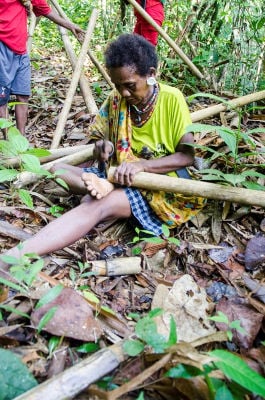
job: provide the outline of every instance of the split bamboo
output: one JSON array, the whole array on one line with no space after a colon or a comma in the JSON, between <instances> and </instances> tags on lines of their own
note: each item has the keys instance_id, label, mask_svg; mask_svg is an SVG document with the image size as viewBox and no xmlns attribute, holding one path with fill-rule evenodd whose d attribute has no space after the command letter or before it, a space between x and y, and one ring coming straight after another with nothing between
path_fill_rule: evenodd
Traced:
<instances>
[{"instance_id":1,"label":"split bamboo","mask_svg":"<svg viewBox=\"0 0 265 400\"><path fill-rule=\"evenodd\" d=\"M71 107L72 102L77 86L80 76L87 52L89 44L95 25L98 13L98 11L94 9L92 12L91 16L85 36L77 62L75 68L72 78L71 82L66 98L61 114L60 114L58 123L56 128L51 146L51 148L56 148L59 146L69 111Z\"/></svg>"},{"instance_id":2,"label":"split bamboo","mask_svg":"<svg viewBox=\"0 0 265 400\"><path fill-rule=\"evenodd\" d=\"M89 48L87 51L87 53L88 55L91 60L95 66L104 78L111 88L114 88L114 86L108 74L97 59L93 54ZM68 17L56 0L51 0L51 2L56 9L60 16L66 20L70 22L72 22ZM80 43L80 40L78 36L76 36L77 39Z\"/></svg>"},{"instance_id":3,"label":"split bamboo","mask_svg":"<svg viewBox=\"0 0 265 400\"><path fill-rule=\"evenodd\" d=\"M118 343L103 349L66 370L52 378L42 383L16 398L16 400L63 400L72 398L94 382L95 382L109 373L119 366L119 364L127 358L123 351L123 342L122 340Z\"/></svg>"},{"instance_id":4,"label":"split bamboo","mask_svg":"<svg viewBox=\"0 0 265 400\"><path fill-rule=\"evenodd\" d=\"M86 105L88 112L92 113L93 114L97 114L98 112L98 108L93 97L90 87L86 78L84 74L81 72L79 81L80 89ZM66 51L72 66L73 70L76 68L77 59L67 33L66 29L60 26L58 26L65 48Z\"/></svg>"}]
</instances>

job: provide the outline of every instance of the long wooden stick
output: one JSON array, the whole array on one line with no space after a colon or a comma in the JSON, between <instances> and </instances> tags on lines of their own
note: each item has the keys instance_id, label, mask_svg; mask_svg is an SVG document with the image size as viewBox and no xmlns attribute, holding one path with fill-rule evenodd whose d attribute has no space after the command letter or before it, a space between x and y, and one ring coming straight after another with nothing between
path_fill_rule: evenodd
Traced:
<instances>
[{"instance_id":1,"label":"long wooden stick","mask_svg":"<svg viewBox=\"0 0 265 400\"><path fill-rule=\"evenodd\" d=\"M257 92L247 95L231 100L227 102L228 104L221 103L213 106L208 107L208 108L191 113L191 116L192 122L196 122L207 118L217 114L228 109L231 107L235 108L236 107L241 107L247 104L264 99L265 97L265 90Z\"/></svg>"},{"instance_id":2,"label":"long wooden stick","mask_svg":"<svg viewBox=\"0 0 265 400\"><path fill-rule=\"evenodd\" d=\"M112 89L114 86L107 72L106 71L97 59L90 49L88 49L87 52L88 55L91 60L101 74ZM60 16L66 20L67 20L70 22L72 22L68 17L56 0L51 0L51 2L56 9ZM80 40L76 35L77 40L80 41Z\"/></svg>"},{"instance_id":3,"label":"long wooden stick","mask_svg":"<svg viewBox=\"0 0 265 400\"><path fill-rule=\"evenodd\" d=\"M123 341L103 349L73 366L67 369L53 378L44 382L16 398L16 400L63 400L72 398L94 382L95 382L117 368L119 364L127 358L122 349Z\"/></svg>"},{"instance_id":4,"label":"long wooden stick","mask_svg":"<svg viewBox=\"0 0 265 400\"><path fill-rule=\"evenodd\" d=\"M39 17L37 18L34 13L31 13L30 23L28 32L27 47L27 52L30 54L32 46L32 43L34 31L40 18Z\"/></svg>"},{"instance_id":5,"label":"long wooden stick","mask_svg":"<svg viewBox=\"0 0 265 400\"><path fill-rule=\"evenodd\" d=\"M98 108L94 99L90 88L87 80L84 74L81 72L79 81L80 89L86 105L88 112L89 112L93 114L97 114L98 112ZM68 36L67 30L64 28L60 26L58 26L66 51L71 63L73 70L76 68L77 59L73 48Z\"/></svg>"},{"instance_id":6,"label":"long wooden stick","mask_svg":"<svg viewBox=\"0 0 265 400\"><path fill-rule=\"evenodd\" d=\"M249 205L265 207L265 192L256 190L233 187L227 187L222 185L200 181L178 178L172 177L165 175L141 172L135 176L132 186L144 189L178 193L191 196L198 196L211 199L233 202ZM108 175L108 181L115 182L114 177L115 167L110 167Z\"/></svg>"},{"instance_id":7,"label":"long wooden stick","mask_svg":"<svg viewBox=\"0 0 265 400\"><path fill-rule=\"evenodd\" d=\"M195 76L196 76L200 79L204 79L204 76L180 48L167 34L153 19L135 0L128 0L128 1L150 25L152 25L166 41L178 55L187 65Z\"/></svg>"},{"instance_id":8,"label":"long wooden stick","mask_svg":"<svg viewBox=\"0 0 265 400\"><path fill-rule=\"evenodd\" d=\"M87 52L89 44L96 22L98 12L95 8L92 12L91 16L85 36L84 40L75 68L72 78L71 82L61 114L60 114L58 123L56 128L51 146L51 148L56 148L59 146L68 114L70 110L72 102L78 83Z\"/></svg>"}]
</instances>

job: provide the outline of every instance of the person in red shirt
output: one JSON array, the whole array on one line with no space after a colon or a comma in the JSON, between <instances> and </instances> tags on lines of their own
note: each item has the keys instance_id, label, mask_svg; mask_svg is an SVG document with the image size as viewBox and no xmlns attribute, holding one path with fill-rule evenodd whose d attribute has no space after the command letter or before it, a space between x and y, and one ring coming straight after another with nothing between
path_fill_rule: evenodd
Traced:
<instances>
[{"instance_id":1,"label":"person in red shirt","mask_svg":"<svg viewBox=\"0 0 265 400\"><path fill-rule=\"evenodd\" d=\"M7 104L11 95L16 95L16 101L24 104L15 105L15 115L17 127L22 134L25 134L25 130L28 112L28 104L30 93L30 82L31 76L29 56L27 52L27 21L29 6L37 17L44 16L57 24L66 28L76 34L82 33L82 29L78 26L62 18L54 11L49 6L45 0L32 0L26 5L24 0L0 0L0 118L7 118Z\"/></svg>"},{"instance_id":2,"label":"person in red shirt","mask_svg":"<svg viewBox=\"0 0 265 400\"><path fill-rule=\"evenodd\" d=\"M157 45L158 39L158 33L153 26L148 23L139 13L137 10L133 10L136 17L136 23L134 29L134 33L140 34L142 36L155 46ZM136 0L141 6L153 19L161 27L164 20L164 9L162 0Z\"/></svg>"}]
</instances>

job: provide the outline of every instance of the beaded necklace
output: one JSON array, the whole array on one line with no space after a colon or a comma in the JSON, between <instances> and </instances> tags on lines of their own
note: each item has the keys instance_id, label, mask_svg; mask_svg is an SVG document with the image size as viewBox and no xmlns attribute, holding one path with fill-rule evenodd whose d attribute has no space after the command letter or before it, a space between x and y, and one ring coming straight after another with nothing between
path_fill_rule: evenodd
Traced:
<instances>
[{"instance_id":1,"label":"beaded necklace","mask_svg":"<svg viewBox=\"0 0 265 400\"><path fill-rule=\"evenodd\" d=\"M156 101L159 89L158 85L155 85L154 88L152 96L150 98L142 110L140 110L134 105L128 105L128 110L129 118L131 115L131 107L133 107L133 109L136 114L134 118L134 121L135 125L139 127L145 124L145 123L151 116L154 110L154 105ZM147 113L146 118L142 119L142 115Z\"/></svg>"}]
</instances>

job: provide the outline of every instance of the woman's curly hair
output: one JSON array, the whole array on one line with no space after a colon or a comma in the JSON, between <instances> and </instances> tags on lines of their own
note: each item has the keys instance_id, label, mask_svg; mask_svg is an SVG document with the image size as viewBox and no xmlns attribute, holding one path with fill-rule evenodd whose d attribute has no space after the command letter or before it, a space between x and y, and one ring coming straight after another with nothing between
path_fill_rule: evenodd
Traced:
<instances>
[{"instance_id":1,"label":"woman's curly hair","mask_svg":"<svg viewBox=\"0 0 265 400\"><path fill-rule=\"evenodd\" d=\"M131 66L135 67L135 71L141 76L146 76L149 72L151 67L157 69L158 62L158 58L156 52L155 47L143 37L137 34L122 34L115 40L108 45L105 54L105 62L107 69L113 68L117 68L127 66Z\"/></svg>"}]
</instances>

